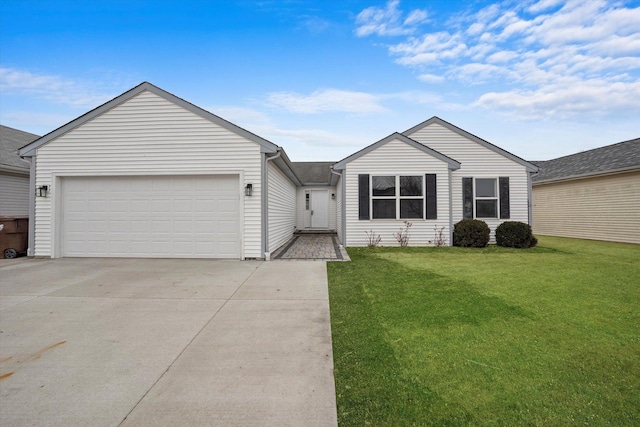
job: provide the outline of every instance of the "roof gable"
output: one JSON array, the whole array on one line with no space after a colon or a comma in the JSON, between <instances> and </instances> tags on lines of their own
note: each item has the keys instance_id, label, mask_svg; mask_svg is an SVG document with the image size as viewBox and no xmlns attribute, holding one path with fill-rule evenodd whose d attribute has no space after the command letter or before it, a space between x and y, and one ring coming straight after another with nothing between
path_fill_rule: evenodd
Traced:
<instances>
[{"instance_id":1,"label":"roof gable","mask_svg":"<svg viewBox=\"0 0 640 427\"><path fill-rule=\"evenodd\" d=\"M539 169L537 166L493 144L470 133L436 116L434 116L429 119L403 132L402 134L408 136L434 123L444 127L453 132L469 140L478 144L503 156L525 167L528 172L535 172Z\"/></svg>"},{"instance_id":2,"label":"roof gable","mask_svg":"<svg viewBox=\"0 0 640 427\"><path fill-rule=\"evenodd\" d=\"M546 161L535 162L540 168L540 172L531 178L534 183L548 182L593 176L640 169L640 138L634 139L550 160Z\"/></svg>"},{"instance_id":3,"label":"roof gable","mask_svg":"<svg viewBox=\"0 0 640 427\"><path fill-rule=\"evenodd\" d=\"M344 170L347 164L357 159L362 156L371 152L389 142L395 140L399 140L424 152L429 155L447 163L451 170L455 170L460 168L460 163L453 159L414 140L405 135L396 132L377 142L372 144L336 163L332 168L336 170Z\"/></svg>"},{"instance_id":4,"label":"roof gable","mask_svg":"<svg viewBox=\"0 0 640 427\"><path fill-rule=\"evenodd\" d=\"M182 107L191 112L224 128L260 145L261 152L272 153L277 152L278 146L252 133L205 110L147 82L144 82L139 85L77 118L42 137L23 147L19 151L19 156L33 156L37 148L70 131L121 104L131 99L144 91L148 91L173 103Z\"/></svg>"}]
</instances>

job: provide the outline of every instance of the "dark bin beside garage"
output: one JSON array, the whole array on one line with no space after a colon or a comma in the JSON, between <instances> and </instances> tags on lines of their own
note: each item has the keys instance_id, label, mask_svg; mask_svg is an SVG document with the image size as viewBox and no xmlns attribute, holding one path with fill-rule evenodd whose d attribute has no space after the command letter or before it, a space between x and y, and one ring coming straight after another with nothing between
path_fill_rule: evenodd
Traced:
<instances>
[{"instance_id":1,"label":"dark bin beside garage","mask_svg":"<svg viewBox=\"0 0 640 427\"><path fill-rule=\"evenodd\" d=\"M0 217L0 257L5 258L15 258L16 256L26 254L28 243L28 237L29 221L28 217L20 216L16 216L6 217Z\"/></svg>"}]
</instances>

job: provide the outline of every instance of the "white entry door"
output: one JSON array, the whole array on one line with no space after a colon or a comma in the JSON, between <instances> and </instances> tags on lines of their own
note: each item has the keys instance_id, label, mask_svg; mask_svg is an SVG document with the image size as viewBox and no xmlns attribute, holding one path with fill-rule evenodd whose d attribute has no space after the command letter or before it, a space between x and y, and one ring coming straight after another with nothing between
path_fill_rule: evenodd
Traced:
<instances>
[{"instance_id":1,"label":"white entry door","mask_svg":"<svg viewBox=\"0 0 640 427\"><path fill-rule=\"evenodd\" d=\"M132 176L110 177L73 177L63 178L62 222L62 255L74 257L142 257L165 258L240 258L239 184L237 175L207 175L203 176Z\"/></svg>"},{"instance_id":2,"label":"white entry door","mask_svg":"<svg viewBox=\"0 0 640 427\"><path fill-rule=\"evenodd\" d=\"M328 190L311 190L311 228L328 228Z\"/></svg>"}]
</instances>

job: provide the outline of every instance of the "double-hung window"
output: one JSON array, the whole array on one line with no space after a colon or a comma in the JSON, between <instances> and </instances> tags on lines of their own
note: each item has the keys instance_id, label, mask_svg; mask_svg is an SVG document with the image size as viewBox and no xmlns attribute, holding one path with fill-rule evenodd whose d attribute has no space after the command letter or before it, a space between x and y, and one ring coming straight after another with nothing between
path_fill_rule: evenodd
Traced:
<instances>
[{"instance_id":1,"label":"double-hung window","mask_svg":"<svg viewBox=\"0 0 640 427\"><path fill-rule=\"evenodd\" d=\"M372 213L372 219L424 219L424 189L422 176L371 176L371 189Z\"/></svg>"},{"instance_id":2,"label":"double-hung window","mask_svg":"<svg viewBox=\"0 0 640 427\"><path fill-rule=\"evenodd\" d=\"M474 218L485 219L489 219L493 218L506 219L510 219L510 208L509 177L489 178L472 178L463 178L463 219L470 219Z\"/></svg>"},{"instance_id":3,"label":"double-hung window","mask_svg":"<svg viewBox=\"0 0 640 427\"><path fill-rule=\"evenodd\" d=\"M497 179L493 178L475 178L475 204L476 218L498 218L498 204L497 183Z\"/></svg>"}]
</instances>

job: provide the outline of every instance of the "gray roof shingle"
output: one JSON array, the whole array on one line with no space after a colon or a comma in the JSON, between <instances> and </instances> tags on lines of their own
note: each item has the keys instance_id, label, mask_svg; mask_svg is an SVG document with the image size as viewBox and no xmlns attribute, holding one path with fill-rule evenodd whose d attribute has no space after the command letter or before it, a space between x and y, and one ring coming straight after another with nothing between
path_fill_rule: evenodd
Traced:
<instances>
[{"instance_id":1,"label":"gray roof shingle","mask_svg":"<svg viewBox=\"0 0 640 427\"><path fill-rule=\"evenodd\" d=\"M318 185L329 185L332 179L331 166L336 162L290 162L295 173L305 185L315 184Z\"/></svg>"},{"instance_id":2,"label":"gray roof shingle","mask_svg":"<svg viewBox=\"0 0 640 427\"><path fill-rule=\"evenodd\" d=\"M18 172L20 170L29 171L29 163L18 156L18 149L30 143L39 138L38 135L33 134L9 127L0 124L0 168L7 170Z\"/></svg>"},{"instance_id":3,"label":"gray roof shingle","mask_svg":"<svg viewBox=\"0 0 640 427\"><path fill-rule=\"evenodd\" d=\"M532 179L533 183L538 183L597 175L626 170L640 169L640 138L626 141L546 161L531 161L540 168L538 173L533 175Z\"/></svg>"}]
</instances>

